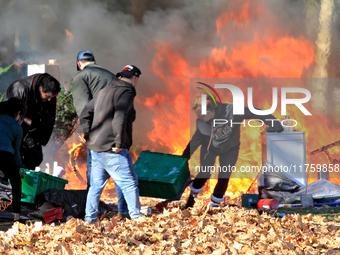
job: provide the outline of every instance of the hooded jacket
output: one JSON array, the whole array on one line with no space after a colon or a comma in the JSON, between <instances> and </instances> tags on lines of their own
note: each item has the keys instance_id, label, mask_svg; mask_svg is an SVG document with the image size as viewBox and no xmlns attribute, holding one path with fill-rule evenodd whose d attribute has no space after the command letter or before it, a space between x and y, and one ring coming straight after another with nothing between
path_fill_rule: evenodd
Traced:
<instances>
[{"instance_id":1,"label":"hooded jacket","mask_svg":"<svg viewBox=\"0 0 340 255\"><path fill-rule=\"evenodd\" d=\"M109 86L102 89L97 94L84 108L80 116L80 125L84 133L88 148L96 152L109 151L113 147L128 149L132 146L132 124L135 119L136 115L133 103L136 92L133 85L122 80L114 79Z\"/></svg>"},{"instance_id":2,"label":"hooded jacket","mask_svg":"<svg viewBox=\"0 0 340 255\"><path fill-rule=\"evenodd\" d=\"M23 131L23 142L30 140L30 146L41 145L45 145L47 144L52 133L55 121L57 100L54 96L50 101L42 102L39 87L39 81L44 76L51 76L45 72L43 74L36 74L19 79L10 84L6 91L2 101L7 101L8 99L13 97L21 99L26 105L27 109L25 113L22 113L19 122L21 124Z\"/></svg>"},{"instance_id":3,"label":"hooded jacket","mask_svg":"<svg viewBox=\"0 0 340 255\"><path fill-rule=\"evenodd\" d=\"M88 104L101 89L109 85L114 78L115 80L115 75L109 71L101 67L93 62L85 66L83 70L78 72L73 78L71 84L72 82L72 91L73 103L76 110L78 117L81 113L86 104Z\"/></svg>"},{"instance_id":4,"label":"hooded jacket","mask_svg":"<svg viewBox=\"0 0 340 255\"><path fill-rule=\"evenodd\" d=\"M215 118L206 122L202 121L201 119L197 119L196 124L197 128L191 140L184 151L182 156L186 157L190 157L200 145L204 146L213 152L218 155L222 155L232 150L238 150L240 146L240 127L243 120L248 119L259 119L269 126L273 125L273 129L278 132L283 132L283 127L279 121L270 121L277 119L272 115L256 115L251 112L248 107L244 107L244 115L233 115L233 104L219 104L215 110ZM225 124L217 124L213 128L213 119L220 119L229 121Z\"/></svg>"}]
</instances>

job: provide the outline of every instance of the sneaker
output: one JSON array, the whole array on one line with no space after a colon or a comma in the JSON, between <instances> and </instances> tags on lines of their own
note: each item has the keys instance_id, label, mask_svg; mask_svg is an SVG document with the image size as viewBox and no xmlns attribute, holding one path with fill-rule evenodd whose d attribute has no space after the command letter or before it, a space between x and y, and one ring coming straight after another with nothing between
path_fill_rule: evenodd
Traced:
<instances>
[{"instance_id":1,"label":"sneaker","mask_svg":"<svg viewBox=\"0 0 340 255\"><path fill-rule=\"evenodd\" d=\"M210 202L209 206L210 204L210 207L218 207L221 205L218 203Z\"/></svg>"},{"instance_id":2,"label":"sneaker","mask_svg":"<svg viewBox=\"0 0 340 255\"><path fill-rule=\"evenodd\" d=\"M221 202L224 200L224 197L220 198L215 197L212 193L211 195L211 198L210 207L219 207Z\"/></svg>"},{"instance_id":3,"label":"sneaker","mask_svg":"<svg viewBox=\"0 0 340 255\"><path fill-rule=\"evenodd\" d=\"M187 202L185 206L185 210L186 209L190 207L193 207L195 203L195 199L193 195L191 193L188 198Z\"/></svg>"}]
</instances>

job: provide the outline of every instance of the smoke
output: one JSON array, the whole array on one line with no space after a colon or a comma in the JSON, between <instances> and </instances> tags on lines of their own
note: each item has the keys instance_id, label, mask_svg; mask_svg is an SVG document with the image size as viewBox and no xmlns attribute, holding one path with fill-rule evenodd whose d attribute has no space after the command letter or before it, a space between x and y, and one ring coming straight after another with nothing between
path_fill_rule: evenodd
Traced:
<instances>
[{"instance_id":1,"label":"smoke","mask_svg":"<svg viewBox=\"0 0 340 255\"><path fill-rule=\"evenodd\" d=\"M57 1L43 0L20 1L16 0L0 0L0 64L23 60L27 63L47 63L49 59L56 59L61 66L65 83L69 86L72 78L76 73L76 56L79 51L86 49L93 52L99 65L115 73L119 71L127 64L133 64L141 68L142 74L137 90L137 119L135 127L137 140L153 129L152 119L158 112L139 107L146 99L157 94L165 94L164 98L154 105L155 109L165 108L167 112L181 111L173 109L177 92L173 89L176 85L183 89L190 84L189 77L196 77L200 75L200 66L202 59L208 59L212 51L224 47L230 52L241 43L254 41L253 31L257 32L261 38L266 38L268 29L276 31L279 26L281 33L296 38L305 38L315 42L319 22L315 22L316 28L308 27L306 20L306 7L310 1L265 1L185 0L160 1L152 0L96 0L61 0ZM177 71L188 77L186 83L167 86L160 74L171 80L174 73L165 54L163 61L153 61L161 45L170 45L169 49L185 59L187 68L179 66ZM224 70L244 65L249 59L227 63L222 61L216 62L217 70ZM312 77L312 65L304 71L303 77ZM320 6L314 3L311 8L316 11L314 17L317 21ZM217 33L216 22L220 17L221 28ZM240 10L237 16L230 14L232 10ZM259 61L268 61L268 56L261 56ZM9 85L1 83L1 93ZM331 76L336 77L338 71L334 71ZM190 110L188 105L182 112ZM248 8L242 10L246 2ZM339 7L335 4L335 13ZM189 70L196 70L192 74ZM244 69L244 73L251 73ZM228 13L226 18L221 18ZM296 53L301 49L295 49ZM267 16L268 11L271 15Z\"/></svg>"},{"instance_id":2,"label":"smoke","mask_svg":"<svg viewBox=\"0 0 340 255\"><path fill-rule=\"evenodd\" d=\"M223 1L216 1L208 6L205 1L186 1L184 6L177 9L180 1L171 1L172 4L160 4L158 9L157 5L158 1L126 1L104 1L44 1L40 0L26 1L10 1L2 0L0 15L1 61L9 63L19 58L32 63L45 63L50 59L57 59L62 66L65 79L68 83L75 73L75 57L80 50L85 49L93 51L98 63L114 72L119 72L128 62L139 66L146 75L154 52L154 45L161 42L168 42L185 54L193 56L197 54L197 49L204 45L209 45L209 41L214 39L214 26L215 20L219 14L218 6L224 6ZM137 11L142 2L144 3L144 10ZM73 36L66 36L69 31Z\"/></svg>"},{"instance_id":3,"label":"smoke","mask_svg":"<svg viewBox=\"0 0 340 255\"><path fill-rule=\"evenodd\" d=\"M166 60L152 67L152 62L159 45L168 44L191 65L199 65L199 60L207 56L216 45L213 41L217 41L216 34L215 21L227 5L222 0L212 1L146 1L83 1L79 0L47 1L40 0L20 1L1 0L0 17L0 63L24 62L28 64L47 63L49 59L56 59L62 69L64 79L68 88L73 77L76 73L76 56L79 51L85 49L92 51L98 64L114 73L120 72L126 64L133 64L141 68L142 74L137 91L138 100L142 104L146 98L151 97L155 94L167 94L165 100L171 99L173 101L155 103L154 108L161 106L171 112L174 98L177 92L168 87L160 77L154 73L153 68L171 76L171 72ZM137 120L136 137L145 138L145 133L152 131L152 118L157 113L142 109L137 110ZM2 93L14 79L1 84ZM178 70L184 72L188 70Z\"/></svg>"}]
</instances>

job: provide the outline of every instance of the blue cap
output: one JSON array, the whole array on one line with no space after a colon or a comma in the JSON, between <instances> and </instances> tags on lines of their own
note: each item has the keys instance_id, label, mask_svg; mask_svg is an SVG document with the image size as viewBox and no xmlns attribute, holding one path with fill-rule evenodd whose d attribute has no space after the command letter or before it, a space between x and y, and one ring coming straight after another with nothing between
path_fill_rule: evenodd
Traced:
<instances>
[{"instance_id":1,"label":"blue cap","mask_svg":"<svg viewBox=\"0 0 340 255\"><path fill-rule=\"evenodd\" d=\"M81 60L82 59L87 59L94 58L94 56L92 52L87 50L83 50L79 52L77 56L77 61Z\"/></svg>"}]
</instances>

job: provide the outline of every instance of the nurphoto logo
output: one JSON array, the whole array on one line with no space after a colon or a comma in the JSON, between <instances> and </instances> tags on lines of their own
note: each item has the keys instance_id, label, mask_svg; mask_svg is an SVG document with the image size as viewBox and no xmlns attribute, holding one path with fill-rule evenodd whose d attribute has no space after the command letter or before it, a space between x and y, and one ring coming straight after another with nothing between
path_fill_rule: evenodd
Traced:
<instances>
[{"instance_id":1,"label":"nurphoto logo","mask_svg":"<svg viewBox=\"0 0 340 255\"><path fill-rule=\"evenodd\" d=\"M311 98L311 94L310 91L304 88L292 87L281 87L281 115L286 115L287 113L286 109L288 105L294 105L305 115L312 115L302 104L309 102ZM222 106L222 101L216 89L227 89L231 92L233 100L233 115L244 115L244 95L241 89L234 85L228 84L215 84L214 87L207 84L200 82L196 82L207 87L216 95L219 101ZM248 107L251 113L262 116L271 114L275 112L277 108L278 102L278 91L277 87L272 87L272 105L270 109L266 110L262 110L254 108L253 99L253 91L252 87L247 87L247 97ZM202 104L201 111L201 115L207 115L207 94L212 98L216 106L217 106L216 100L212 93L206 89L200 87L196 87L208 93L201 95ZM263 121L259 119L250 119L247 124L251 127L260 127L264 125ZM296 99L291 99L287 98L287 93L299 93L305 96L302 98ZM294 127L299 123L295 120L290 118L290 122L291 126L286 124L284 119L281 123L284 127ZM227 124L229 120L225 119L213 119L214 126L222 124ZM230 126L237 124L243 124L245 127L245 122L239 123L234 122L234 124L230 119ZM260 125L251 125L250 123L254 121L262 122ZM273 127L273 121L280 121L278 120L265 120L267 121L271 121Z\"/></svg>"}]
</instances>

